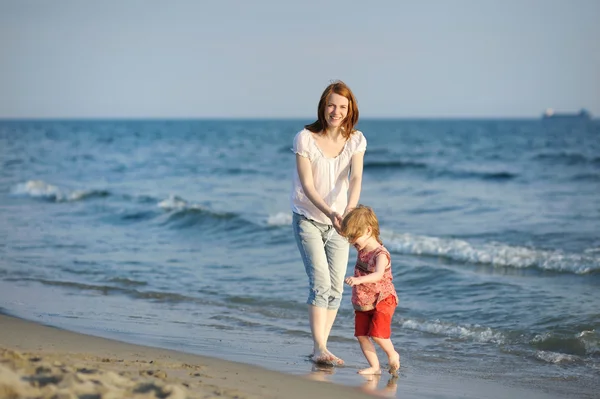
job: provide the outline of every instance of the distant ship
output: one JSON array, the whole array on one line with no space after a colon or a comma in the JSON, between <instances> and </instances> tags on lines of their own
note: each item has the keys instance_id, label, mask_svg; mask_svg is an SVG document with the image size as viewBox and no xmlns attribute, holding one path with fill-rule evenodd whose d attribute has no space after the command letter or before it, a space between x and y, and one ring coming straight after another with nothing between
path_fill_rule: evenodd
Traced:
<instances>
[{"instance_id":1,"label":"distant ship","mask_svg":"<svg viewBox=\"0 0 600 399\"><path fill-rule=\"evenodd\" d=\"M556 113L553 109L549 108L542 114L542 119L571 119L588 120L592 119L590 114L586 109L582 109L577 113Z\"/></svg>"}]
</instances>

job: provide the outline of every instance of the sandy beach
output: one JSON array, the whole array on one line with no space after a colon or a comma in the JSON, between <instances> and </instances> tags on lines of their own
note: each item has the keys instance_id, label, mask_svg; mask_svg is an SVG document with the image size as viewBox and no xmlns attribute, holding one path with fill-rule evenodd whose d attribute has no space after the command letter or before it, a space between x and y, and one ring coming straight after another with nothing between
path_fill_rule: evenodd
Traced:
<instances>
[{"instance_id":1,"label":"sandy beach","mask_svg":"<svg viewBox=\"0 0 600 399\"><path fill-rule=\"evenodd\" d=\"M407 399L426 398L500 398L510 397L555 398L553 395L493 384L483 381L450 379L445 376L406 375L389 379L384 389L374 389L385 376L365 379L363 384L354 387L336 384L326 380L327 371L309 373L305 376L289 375L251 365L169 350L131 344L68 331L0 314L0 398L174 398L291 398L322 397L337 398L400 397Z\"/></svg>"},{"instance_id":2,"label":"sandy beach","mask_svg":"<svg viewBox=\"0 0 600 399\"><path fill-rule=\"evenodd\" d=\"M128 398L132 397L149 398L275 398L334 397L361 398L367 395L352 388L295 377L247 365L172 351L134 345L70 332L3 315L0 316L0 398L20 397L65 398L85 396L103 398Z\"/></svg>"},{"instance_id":3,"label":"sandy beach","mask_svg":"<svg viewBox=\"0 0 600 399\"><path fill-rule=\"evenodd\" d=\"M0 314L0 398L167 398L291 398L324 397L362 398L370 396L354 388L284 374L248 365L173 351L134 345L71 332Z\"/></svg>"}]
</instances>

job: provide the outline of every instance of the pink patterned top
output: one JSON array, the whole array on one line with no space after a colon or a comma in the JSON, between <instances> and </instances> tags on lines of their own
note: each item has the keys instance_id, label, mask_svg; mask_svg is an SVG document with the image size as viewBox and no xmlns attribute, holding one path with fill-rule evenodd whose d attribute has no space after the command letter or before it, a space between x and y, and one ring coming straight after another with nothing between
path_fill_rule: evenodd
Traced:
<instances>
[{"instance_id":1,"label":"pink patterned top","mask_svg":"<svg viewBox=\"0 0 600 399\"><path fill-rule=\"evenodd\" d=\"M379 302L392 295L396 298L396 303L398 303L398 297L392 281L393 277L391 271L391 257L389 251L383 245L369 252L359 251L354 271L354 277L361 277L372 273L375 271L377 255L384 254L388 259L388 265L385 270L382 279L374 283L359 284L352 287L352 303L355 309L361 311L366 311L374 309Z\"/></svg>"}]
</instances>

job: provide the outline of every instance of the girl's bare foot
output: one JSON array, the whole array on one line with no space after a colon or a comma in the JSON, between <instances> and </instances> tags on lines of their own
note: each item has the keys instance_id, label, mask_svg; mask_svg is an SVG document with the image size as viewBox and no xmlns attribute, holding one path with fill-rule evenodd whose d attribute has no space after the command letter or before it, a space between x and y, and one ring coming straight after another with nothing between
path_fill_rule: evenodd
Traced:
<instances>
[{"instance_id":1,"label":"girl's bare foot","mask_svg":"<svg viewBox=\"0 0 600 399\"><path fill-rule=\"evenodd\" d=\"M368 368L359 370L358 373L358 374L365 375L380 375L381 373L381 369L376 367L370 367Z\"/></svg>"},{"instance_id":2,"label":"girl's bare foot","mask_svg":"<svg viewBox=\"0 0 600 399\"><path fill-rule=\"evenodd\" d=\"M389 373L393 375L397 375L400 368L400 357L398 353L394 351L394 354L388 358L389 366Z\"/></svg>"}]
</instances>

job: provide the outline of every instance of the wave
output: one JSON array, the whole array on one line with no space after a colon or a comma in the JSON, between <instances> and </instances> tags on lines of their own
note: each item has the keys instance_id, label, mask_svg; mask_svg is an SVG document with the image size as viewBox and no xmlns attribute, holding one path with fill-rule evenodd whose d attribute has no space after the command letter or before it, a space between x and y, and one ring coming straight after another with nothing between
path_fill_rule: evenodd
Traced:
<instances>
[{"instance_id":1,"label":"wave","mask_svg":"<svg viewBox=\"0 0 600 399\"><path fill-rule=\"evenodd\" d=\"M105 190L92 189L84 190L69 190L61 189L54 185L45 182L41 180L30 180L24 183L17 184L12 191L12 195L22 195L58 202L68 202L79 201L91 198L104 197L111 195L109 191Z\"/></svg>"},{"instance_id":2,"label":"wave","mask_svg":"<svg viewBox=\"0 0 600 399\"><path fill-rule=\"evenodd\" d=\"M115 294L125 295L131 298L147 300L159 303L175 303L192 302L206 304L211 302L196 297L192 297L177 293L170 292L150 291L144 291L128 287L145 285L141 282L134 282L130 280L127 284L126 280L112 281L124 287L101 284L86 283L58 280L51 280L39 278L24 277L26 278L15 278L5 280L7 281L26 281L37 282L49 286L86 291L98 292L104 295Z\"/></svg>"},{"instance_id":3,"label":"wave","mask_svg":"<svg viewBox=\"0 0 600 399\"><path fill-rule=\"evenodd\" d=\"M566 336L556 333L546 333L537 335L531 340L530 344L536 349L544 352L548 354L557 354L555 353L577 356L595 355L600 354L600 336L593 330L586 330L571 336Z\"/></svg>"},{"instance_id":4,"label":"wave","mask_svg":"<svg viewBox=\"0 0 600 399\"><path fill-rule=\"evenodd\" d=\"M419 321L407 319L400 322L401 327L404 328L431 334L478 342L485 343L493 343L501 345L505 343L506 339L503 333L493 331L491 328L477 325L468 325L462 326L440 321Z\"/></svg>"},{"instance_id":5,"label":"wave","mask_svg":"<svg viewBox=\"0 0 600 399\"><path fill-rule=\"evenodd\" d=\"M475 245L463 240L432 237L407 234L399 234L387 231L382 231L382 238L391 251L401 254L431 256L442 257L457 261L478 264L486 264L494 266L520 268L536 268L541 270L581 274L586 274L600 271L600 256L593 252L584 252L583 254L565 253L561 251L549 251L508 245L500 243L492 243Z\"/></svg>"},{"instance_id":6,"label":"wave","mask_svg":"<svg viewBox=\"0 0 600 399\"><path fill-rule=\"evenodd\" d=\"M267 225L282 225L291 223L291 216L277 215L268 218L263 226L248 220L233 212L223 212L215 211L197 203L190 202L176 195L171 194L167 199L161 199L145 195L115 194L108 191L95 189L70 191L40 180L32 180L18 184L12 190L12 195L22 195L54 202L71 202L80 201L92 198L112 196L127 202L139 204L143 207L130 208L116 210L110 215L103 218L110 223L134 223L158 220L160 225L178 228L187 228L203 223L212 223L212 228L220 228L224 231L229 231L250 228L263 227ZM156 207L160 208L163 212L157 211ZM154 208L147 207L154 204Z\"/></svg>"},{"instance_id":7,"label":"wave","mask_svg":"<svg viewBox=\"0 0 600 399\"><path fill-rule=\"evenodd\" d=\"M369 162L365 162L363 168L366 170L391 169L425 169L429 166L426 163L409 161L371 161Z\"/></svg>"},{"instance_id":8,"label":"wave","mask_svg":"<svg viewBox=\"0 0 600 399\"><path fill-rule=\"evenodd\" d=\"M600 166L600 157L587 156L583 154L579 153L557 152L559 153L543 153L535 155L532 159L555 164L558 163L571 166L578 165L591 165Z\"/></svg>"},{"instance_id":9,"label":"wave","mask_svg":"<svg viewBox=\"0 0 600 399\"><path fill-rule=\"evenodd\" d=\"M438 174L438 176L447 176L455 178L460 178L467 179L476 178L484 180L501 181L513 179L518 177L519 175L511 172L502 171L496 172L487 172L465 171L455 171L447 170L449 171L444 171Z\"/></svg>"},{"instance_id":10,"label":"wave","mask_svg":"<svg viewBox=\"0 0 600 399\"><path fill-rule=\"evenodd\" d=\"M599 346L600 342L599 337L595 331L583 331L572 336L559 336L553 333L538 334L529 339L523 336L532 336L524 331L515 331L501 332L485 326L468 324L464 326L438 320L428 321L420 321L412 319L404 319L397 322L401 328L417 331L429 334L461 340L482 343L489 343L501 346L520 346L524 344L528 351L533 349L533 356L539 360L554 364L571 363L579 363L587 356L597 356L600 352Z\"/></svg>"},{"instance_id":11,"label":"wave","mask_svg":"<svg viewBox=\"0 0 600 399\"><path fill-rule=\"evenodd\" d=\"M289 212L280 212L274 215L269 215L267 221L267 225L272 226L287 226L292 224L292 215L291 211Z\"/></svg>"},{"instance_id":12,"label":"wave","mask_svg":"<svg viewBox=\"0 0 600 399\"><path fill-rule=\"evenodd\" d=\"M572 176L570 180L574 181L591 182L600 182L600 173L581 173L573 176Z\"/></svg>"},{"instance_id":13,"label":"wave","mask_svg":"<svg viewBox=\"0 0 600 399\"><path fill-rule=\"evenodd\" d=\"M583 361L577 356L561 353L545 351L537 351L535 354L535 358L544 362L554 364L569 364L580 363Z\"/></svg>"},{"instance_id":14,"label":"wave","mask_svg":"<svg viewBox=\"0 0 600 399\"><path fill-rule=\"evenodd\" d=\"M161 220L160 225L177 229L184 229L194 227L200 225L205 225L214 232L226 233L230 233L234 231L241 232L249 230L256 231L257 224L244 218L240 214L233 212L219 212L196 203L191 203L180 197L172 194L170 197L157 203L158 207L162 208L166 213L160 216Z\"/></svg>"},{"instance_id":15,"label":"wave","mask_svg":"<svg viewBox=\"0 0 600 399\"><path fill-rule=\"evenodd\" d=\"M22 159L8 159L3 163L4 168L10 168L14 166L20 165L26 162Z\"/></svg>"},{"instance_id":16,"label":"wave","mask_svg":"<svg viewBox=\"0 0 600 399\"><path fill-rule=\"evenodd\" d=\"M586 358L591 360L600 354L600 338L595 330L586 330L571 336L560 335L553 333L538 334L529 342L530 346L534 348L533 358L546 363L555 364L573 364L586 362Z\"/></svg>"},{"instance_id":17,"label":"wave","mask_svg":"<svg viewBox=\"0 0 600 399\"><path fill-rule=\"evenodd\" d=\"M176 195L171 195L166 199L161 201L156 205L166 211L170 212L171 216L177 218L188 215L197 215L201 214L210 216L214 218L225 219L232 219L238 217L238 214L230 212L217 212L210 209L199 204L191 203Z\"/></svg>"},{"instance_id":18,"label":"wave","mask_svg":"<svg viewBox=\"0 0 600 399\"><path fill-rule=\"evenodd\" d=\"M399 171L406 170L423 171L431 177L446 177L458 179L478 179L496 181L503 181L517 178L519 175L516 173L505 171L486 171L464 170L443 169L437 168L426 163L415 161L366 161L363 168L368 172L391 171Z\"/></svg>"}]
</instances>

